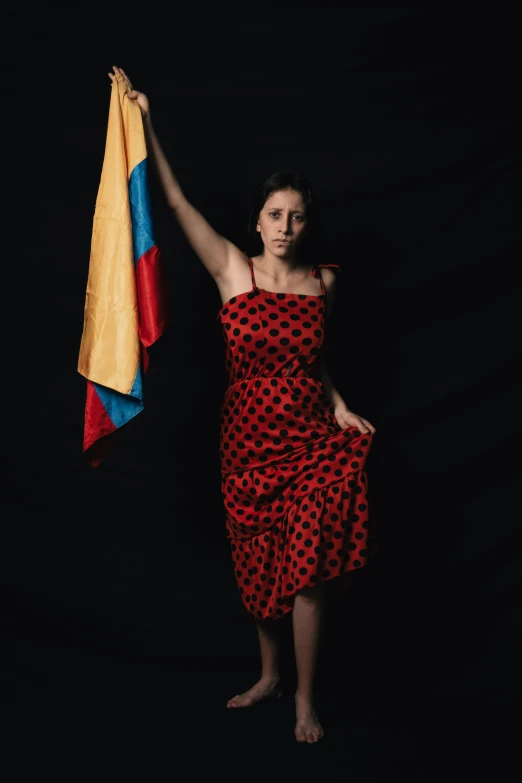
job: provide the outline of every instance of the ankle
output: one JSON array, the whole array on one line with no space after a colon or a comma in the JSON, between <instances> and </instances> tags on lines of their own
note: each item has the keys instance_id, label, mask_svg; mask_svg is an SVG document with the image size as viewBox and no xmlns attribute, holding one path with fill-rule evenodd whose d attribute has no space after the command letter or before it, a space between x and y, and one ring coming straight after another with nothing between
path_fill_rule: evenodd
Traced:
<instances>
[{"instance_id":1,"label":"ankle","mask_svg":"<svg viewBox=\"0 0 522 783\"><path fill-rule=\"evenodd\" d=\"M266 673L262 672L260 680L263 682L276 684L280 681L280 676L278 672L270 672Z\"/></svg>"},{"instance_id":2,"label":"ankle","mask_svg":"<svg viewBox=\"0 0 522 783\"><path fill-rule=\"evenodd\" d=\"M312 706L313 702L313 694L309 691L302 691L296 690L295 695L295 700L296 704L303 705L308 705Z\"/></svg>"}]
</instances>

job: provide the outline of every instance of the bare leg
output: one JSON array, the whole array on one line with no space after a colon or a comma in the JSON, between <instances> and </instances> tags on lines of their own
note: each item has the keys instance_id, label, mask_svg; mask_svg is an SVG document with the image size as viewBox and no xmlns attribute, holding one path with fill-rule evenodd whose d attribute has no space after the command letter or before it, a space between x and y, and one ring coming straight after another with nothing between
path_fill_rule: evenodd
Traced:
<instances>
[{"instance_id":1,"label":"bare leg","mask_svg":"<svg viewBox=\"0 0 522 783\"><path fill-rule=\"evenodd\" d=\"M295 695L296 705L296 723L295 734L297 741L312 743L318 741L324 733L313 706L313 686L319 642L324 598L324 586L320 583L313 587L304 589L297 593L294 600L293 617L294 642L297 670L297 690Z\"/></svg>"},{"instance_id":2,"label":"bare leg","mask_svg":"<svg viewBox=\"0 0 522 783\"><path fill-rule=\"evenodd\" d=\"M261 679L245 693L235 696L227 702L227 707L242 707L251 706L262 699L269 697L280 697L281 693L278 687L279 683L279 644L276 621L257 623L257 628L260 645L261 661Z\"/></svg>"}]
</instances>

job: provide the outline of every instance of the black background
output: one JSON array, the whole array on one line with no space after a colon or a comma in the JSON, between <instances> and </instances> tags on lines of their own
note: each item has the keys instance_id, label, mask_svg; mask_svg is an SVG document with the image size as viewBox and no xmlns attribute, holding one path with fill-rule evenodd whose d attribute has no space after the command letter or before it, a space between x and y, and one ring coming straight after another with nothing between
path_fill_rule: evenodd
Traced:
<instances>
[{"instance_id":1,"label":"black background","mask_svg":"<svg viewBox=\"0 0 522 783\"><path fill-rule=\"evenodd\" d=\"M112 751L111 763L175 773L181 760L243 775L264 766L287 775L298 767L380 778L396 775L426 779L433 767L505 762L520 700L520 446L520 289L516 277L521 245L519 82L515 21L502 5L443 8L430 4L254 5L237 6L129 7L2 6L4 72L3 83L5 222L3 523L0 549L2 704L17 737L33 737L59 725L55 759L80 742L83 762ZM151 180L156 235L167 273L172 323L150 353L144 412L119 432L113 450L98 470L86 465L81 452L86 381L77 372L94 208L103 158L113 64L120 65L150 100L153 123L186 195L221 233L243 247L251 199L261 182L276 169L292 168L309 177L321 198L327 238L322 261L343 266L329 348L329 369L348 406L371 420L377 431L367 467L381 545L379 557L355 575L352 594L329 605L317 692L326 737L314 748L299 748L292 735L293 664L289 622L283 664L287 698L279 705L225 711L226 699L251 685L258 672L257 636L237 594L225 532L218 461L218 411L226 385L217 289L169 214L156 181Z\"/></svg>"}]
</instances>

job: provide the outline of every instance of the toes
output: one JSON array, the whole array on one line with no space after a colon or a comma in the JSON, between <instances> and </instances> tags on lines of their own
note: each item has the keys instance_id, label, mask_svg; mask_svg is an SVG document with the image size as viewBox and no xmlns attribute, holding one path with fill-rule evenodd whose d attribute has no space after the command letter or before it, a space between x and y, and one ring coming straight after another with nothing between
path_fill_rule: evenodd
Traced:
<instances>
[{"instance_id":1,"label":"toes","mask_svg":"<svg viewBox=\"0 0 522 783\"><path fill-rule=\"evenodd\" d=\"M240 695L234 697L229 701L227 706L230 706L236 708L251 706L252 702L245 698Z\"/></svg>"},{"instance_id":2,"label":"toes","mask_svg":"<svg viewBox=\"0 0 522 783\"><path fill-rule=\"evenodd\" d=\"M305 729L303 726L297 725L295 729L295 734L297 741L312 744L320 740L323 736L324 732L321 726L310 729Z\"/></svg>"}]
</instances>

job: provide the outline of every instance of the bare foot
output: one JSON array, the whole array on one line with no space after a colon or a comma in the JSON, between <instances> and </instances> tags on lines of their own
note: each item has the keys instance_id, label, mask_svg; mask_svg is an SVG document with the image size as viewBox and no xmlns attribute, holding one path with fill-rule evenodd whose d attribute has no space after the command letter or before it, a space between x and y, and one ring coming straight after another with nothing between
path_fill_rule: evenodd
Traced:
<instances>
[{"instance_id":1,"label":"bare foot","mask_svg":"<svg viewBox=\"0 0 522 783\"><path fill-rule=\"evenodd\" d=\"M312 743L316 742L323 737L324 731L313 708L312 704L309 700L301 699L296 696L296 718L295 737L298 742L303 742Z\"/></svg>"},{"instance_id":2,"label":"bare foot","mask_svg":"<svg viewBox=\"0 0 522 783\"><path fill-rule=\"evenodd\" d=\"M265 698L280 698L282 694L278 688L279 678L261 678L254 686L244 693L233 697L227 703L227 708L246 707L251 706Z\"/></svg>"}]
</instances>

